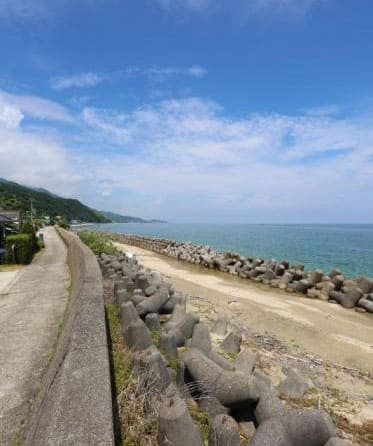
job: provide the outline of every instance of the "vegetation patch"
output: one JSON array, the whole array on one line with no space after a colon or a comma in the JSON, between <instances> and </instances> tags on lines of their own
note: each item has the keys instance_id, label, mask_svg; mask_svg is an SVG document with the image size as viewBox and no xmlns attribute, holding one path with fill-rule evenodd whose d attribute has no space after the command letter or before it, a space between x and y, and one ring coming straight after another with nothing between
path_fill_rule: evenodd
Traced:
<instances>
[{"instance_id":1,"label":"vegetation patch","mask_svg":"<svg viewBox=\"0 0 373 446\"><path fill-rule=\"evenodd\" d=\"M10 235L6 236L6 262L16 264L28 264L31 262L34 255L41 247L35 233L35 226L30 222L25 222L22 226L22 230L20 234Z\"/></svg>"},{"instance_id":2,"label":"vegetation patch","mask_svg":"<svg viewBox=\"0 0 373 446\"><path fill-rule=\"evenodd\" d=\"M105 306L107 320L111 341L111 352L113 373L115 382L115 388L119 419L121 441L123 446L157 446L158 421L156 396L151 386L145 386L135 375L132 368L133 358L132 352L128 350L123 340L120 330L120 306L108 302Z\"/></svg>"},{"instance_id":3,"label":"vegetation patch","mask_svg":"<svg viewBox=\"0 0 373 446\"><path fill-rule=\"evenodd\" d=\"M18 433L15 438L12 446L21 446L21 435L22 434Z\"/></svg>"},{"instance_id":4,"label":"vegetation patch","mask_svg":"<svg viewBox=\"0 0 373 446\"><path fill-rule=\"evenodd\" d=\"M119 255L119 251L117 249L113 244L109 236L103 232L95 231L84 230L79 232L79 236L82 241L97 255L104 253L108 255Z\"/></svg>"},{"instance_id":5,"label":"vegetation patch","mask_svg":"<svg viewBox=\"0 0 373 446\"><path fill-rule=\"evenodd\" d=\"M193 407L188 409L191 416L194 421L198 426L201 432L204 441L207 441L209 437L211 426L211 417L208 412Z\"/></svg>"},{"instance_id":6,"label":"vegetation patch","mask_svg":"<svg viewBox=\"0 0 373 446\"><path fill-rule=\"evenodd\" d=\"M156 330L152 330L154 331L151 331L151 335L153 342L158 349L159 349L160 345L160 340L161 332Z\"/></svg>"},{"instance_id":7,"label":"vegetation patch","mask_svg":"<svg viewBox=\"0 0 373 446\"><path fill-rule=\"evenodd\" d=\"M106 223L111 221L98 212L84 205L79 201L75 199L68 199L57 196L45 190L36 190L10 181L0 180L0 209L20 210L24 216L30 215L30 198L33 202L33 206L36 211L34 216L39 217L48 216L52 218L57 215L62 216L69 221L75 219L81 221L89 222Z\"/></svg>"},{"instance_id":8,"label":"vegetation patch","mask_svg":"<svg viewBox=\"0 0 373 446\"><path fill-rule=\"evenodd\" d=\"M222 351L218 351L219 354L223 357L228 360L232 361L236 360L238 355L235 353L230 353Z\"/></svg>"},{"instance_id":9,"label":"vegetation patch","mask_svg":"<svg viewBox=\"0 0 373 446\"><path fill-rule=\"evenodd\" d=\"M175 358L163 352L162 353L166 360L170 368L176 371L177 369L177 358Z\"/></svg>"},{"instance_id":10,"label":"vegetation patch","mask_svg":"<svg viewBox=\"0 0 373 446\"><path fill-rule=\"evenodd\" d=\"M35 244L33 238L32 234L18 234L6 237L6 259L7 263L24 264L29 264L31 261L36 250Z\"/></svg>"}]
</instances>

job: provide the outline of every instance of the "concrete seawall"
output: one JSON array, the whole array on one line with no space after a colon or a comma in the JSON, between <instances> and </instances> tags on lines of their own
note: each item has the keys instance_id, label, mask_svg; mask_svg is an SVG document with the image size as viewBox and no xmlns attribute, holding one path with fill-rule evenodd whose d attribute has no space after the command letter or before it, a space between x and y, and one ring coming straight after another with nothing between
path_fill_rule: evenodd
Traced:
<instances>
[{"instance_id":1,"label":"concrete seawall","mask_svg":"<svg viewBox=\"0 0 373 446\"><path fill-rule=\"evenodd\" d=\"M110 374L101 272L94 254L74 235L64 230L58 230L68 249L68 263L71 275L71 293L62 329L54 355L45 377L38 397L33 406L31 417L25 431L23 444L27 446L92 445L110 446L115 444L114 437Z\"/></svg>"}]
</instances>

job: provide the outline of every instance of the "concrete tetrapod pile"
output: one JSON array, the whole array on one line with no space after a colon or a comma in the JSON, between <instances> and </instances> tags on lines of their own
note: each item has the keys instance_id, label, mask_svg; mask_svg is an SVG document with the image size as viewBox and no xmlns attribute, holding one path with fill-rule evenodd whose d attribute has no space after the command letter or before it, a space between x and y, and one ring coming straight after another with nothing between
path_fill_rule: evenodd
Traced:
<instances>
[{"instance_id":1,"label":"concrete tetrapod pile","mask_svg":"<svg viewBox=\"0 0 373 446\"><path fill-rule=\"evenodd\" d=\"M282 289L292 293L301 293L309 297L339 304L346 308L352 308L356 307L359 311L373 313L373 279L363 276L353 279L347 279L339 269L334 269L327 274L318 269L309 272L305 271L303 264L290 264L287 260L279 261L273 259L266 261L262 258L250 256L243 256L237 253L228 252L220 253L208 246L196 245L189 242L185 243L165 239L153 238L135 235L117 234L110 233L110 237L116 241L146 249L183 261L228 273L232 275L262 283L272 287Z\"/></svg>"},{"instance_id":2,"label":"concrete tetrapod pile","mask_svg":"<svg viewBox=\"0 0 373 446\"><path fill-rule=\"evenodd\" d=\"M240 446L239 423L250 422L253 427L249 445L260 446L345 446L352 444L336 437L336 430L330 417L324 410L288 408L280 399L276 389L272 387L270 378L255 366L257 356L249 349L241 349L242 336L233 330L225 338L219 349L226 351L226 358L214 349L209 326L201 322L198 315L186 310L186 296L179 294L158 274L139 265L135 257L130 258L125 255L113 256L102 254L99 259L104 276L114 281L114 299L121 308L121 330L127 347L133 351L134 361L134 371L144 384L149 385L160 395L158 411L158 444L162 446L203 446L207 441L209 446ZM207 438L203 439L200 430L191 417L187 402L193 400L200 410L208 413L212 420ZM210 330L224 336L230 323L224 318L217 319ZM152 333L158 332L159 346L154 345ZM176 373L169 365L171 360L176 366Z\"/></svg>"}]
</instances>

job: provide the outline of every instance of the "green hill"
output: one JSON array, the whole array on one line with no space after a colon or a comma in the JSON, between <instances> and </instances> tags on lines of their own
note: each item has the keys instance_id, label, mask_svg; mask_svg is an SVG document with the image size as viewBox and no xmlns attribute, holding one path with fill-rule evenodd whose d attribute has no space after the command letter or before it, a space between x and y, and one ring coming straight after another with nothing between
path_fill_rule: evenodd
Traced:
<instances>
[{"instance_id":1,"label":"green hill","mask_svg":"<svg viewBox=\"0 0 373 446\"><path fill-rule=\"evenodd\" d=\"M68 199L57 196L44 189L35 189L27 187L0 178L0 209L19 210L25 214L30 213L30 201L32 198L34 213L34 217L48 216L53 217L57 215L63 216L67 221L76 220L85 222L104 223L111 221L97 211L86 206L76 199Z\"/></svg>"},{"instance_id":2,"label":"green hill","mask_svg":"<svg viewBox=\"0 0 373 446\"><path fill-rule=\"evenodd\" d=\"M167 223L166 221L160 220L146 220L138 217L126 216L106 211L99 211L100 213L101 214L114 223Z\"/></svg>"}]
</instances>

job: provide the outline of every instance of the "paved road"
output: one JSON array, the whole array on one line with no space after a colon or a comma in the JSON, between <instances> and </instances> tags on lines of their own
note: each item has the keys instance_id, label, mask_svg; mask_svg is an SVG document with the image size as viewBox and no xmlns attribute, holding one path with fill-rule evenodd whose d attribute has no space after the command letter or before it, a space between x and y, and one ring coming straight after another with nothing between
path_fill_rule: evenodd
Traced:
<instances>
[{"instance_id":1,"label":"paved road","mask_svg":"<svg viewBox=\"0 0 373 446\"><path fill-rule=\"evenodd\" d=\"M3 294L7 294L9 289L14 281L15 281L20 272L20 268L19 270L1 271L0 274L0 296Z\"/></svg>"},{"instance_id":2,"label":"paved road","mask_svg":"<svg viewBox=\"0 0 373 446\"><path fill-rule=\"evenodd\" d=\"M12 446L18 434L27 419L30 406L30 402L38 391L42 375L50 359L56 341L58 324L62 320L67 301L69 280L69 273L66 261L67 252L64 244L54 229L50 227L45 230L45 237L46 248L35 257L33 263L22 270L6 294L0 294L0 446Z\"/></svg>"}]
</instances>

